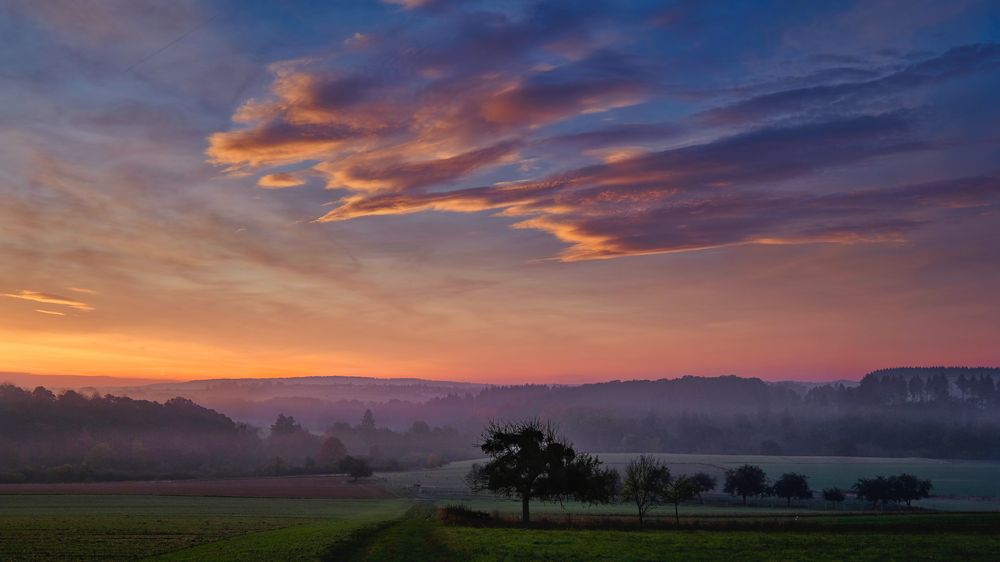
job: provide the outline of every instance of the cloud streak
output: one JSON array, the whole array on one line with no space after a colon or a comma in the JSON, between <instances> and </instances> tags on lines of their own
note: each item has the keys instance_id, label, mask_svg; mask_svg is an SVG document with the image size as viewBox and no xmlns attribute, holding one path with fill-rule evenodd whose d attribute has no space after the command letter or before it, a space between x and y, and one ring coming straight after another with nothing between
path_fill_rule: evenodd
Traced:
<instances>
[{"instance_id":1,"label":"cloud streak","mask_svg":"<svg viewBox=\"0 0 1000 562\"><path fill-rule=\"evenodd\" d=\"M77 310L87 312L95 310L92 306L84 302L58 295L48 293L26 290L21 290L14 293L5 293L1 295L10 298L23 300L40 303L65 306Z\"/></svg>"},{"instance_id":2,"label":"cloud streak","mask_svg":"<svg viewBox=\"0 0 1000 562\"><path fill-rule=\"evenodd\" d=\"M902 95L911 94L928 85L937 85L969 75L993 72L1000 68L1000 44L975 44L953 48L942 54L907 66L874 79L836 83L780 90L748 98L707 112L704 118L719 123L744 123L789 114L824 111L853 110L860 106L899 106L897 98Z\"/></svg>"},{"instance_id":3,"label":"cloud streak","mask_svg":"<svg viewBox=\"0 0 1000 562\"><path fill-rule=\"evenodd\" d=\"M894 205L876 205L877 197L855 198L849 211L838 197L800 194L777 197L751 191L752 187L790 180L823 170L885 156L927 149L927 145L912 139L905 114L885 114L755 131L702 144L650 153L574 170L536 181L420 194L359 195L345 198L344 203L321 218L321 222L343 221L366 216L405 214L429 210L459 212L500 211L501 215L523 218L513 226L543 230L571 245L560 257L567 261L695 250L750 243L768 244L818 242L837 243L900 240L902 232L916 226L914 222L888 220ZM947 202L928 191L922 204L944 206ZM976 193L976 201L989 201L991 183ZM866 214L865 203L874 219L855 220L857 216ZM902 198L894 203L916 204L916 200ZM825 203L831 206L825 215L821 208Z\"/></svg>"}]
</instances>

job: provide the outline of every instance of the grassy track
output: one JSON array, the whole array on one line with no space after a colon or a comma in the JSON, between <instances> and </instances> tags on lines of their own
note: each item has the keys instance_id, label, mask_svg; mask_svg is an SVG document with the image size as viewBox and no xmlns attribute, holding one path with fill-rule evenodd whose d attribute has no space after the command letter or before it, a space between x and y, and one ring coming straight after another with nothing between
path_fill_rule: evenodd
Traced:
<instances>
[{"instance_id":1,"label":"grassy track","mask_svg":"<svg viewBox=\"0 0 1000 562\"><path fill-rule=\"evenodd\" d=\"M323 560L330 561L373 560L406 560L447 562L460 559L445 543L441 532L442 526L436 519L436 513L429 507L419 506L412 509L401 519L374 527L370 527L359 530L346 540L332 546L324 555Z\"/></svg>"}]
</instances>

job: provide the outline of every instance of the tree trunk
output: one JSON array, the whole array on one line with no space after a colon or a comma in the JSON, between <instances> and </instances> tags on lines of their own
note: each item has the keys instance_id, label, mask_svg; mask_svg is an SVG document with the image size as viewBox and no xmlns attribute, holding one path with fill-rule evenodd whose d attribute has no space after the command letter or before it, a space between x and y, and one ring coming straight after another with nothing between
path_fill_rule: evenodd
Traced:
<instances>
[{"instance_id":1,"label":"tree trunk","mask_svg":"<svg viewBox=\"0 0 1000 562\"><path fill-rule=\"evenodd\" d=\"M643 528L643 514L641 510L640 510L638 516L640 530L641 529Z\"/></svg>"},{"instance_id":2,"label":"tree trunk","mask_svg":"<svg viewBox=\"0 0 1000 562\"><path fill-rule=\"evenodd\" d=\"M679 524L679 503L675 503L675 522L678 526Z\"/></svg>"},{"instance_id":3,"label":"tree trunk","mask_svg":"<svg viewBox=\"0 0 1000 562\"><path fill-rule=\"evenodd\" d=\"M790 506L791 497L788 497L787 500L787 507L791 507Z\"/></svg>"},{"instance_id":4,"label":"tree trunk","mask_svg":"<svg viewBox=\"0 0 1000 562\"><path fill-rule=\"evenodd\" d=\"M529 496L522 496L522 523L527 524L530 522L529 507Z\"/></svg>"},{"instance_id":5,"label":"tree trunk","mask_svg":"<svg viewBox=\"0 0 1000 562\"><path fill-rule=\"evenodd\" d=\"M742 495L743 505L746 506L747 504L747 497L745 494L743 497Z\"/></svg>"}]
</instances>

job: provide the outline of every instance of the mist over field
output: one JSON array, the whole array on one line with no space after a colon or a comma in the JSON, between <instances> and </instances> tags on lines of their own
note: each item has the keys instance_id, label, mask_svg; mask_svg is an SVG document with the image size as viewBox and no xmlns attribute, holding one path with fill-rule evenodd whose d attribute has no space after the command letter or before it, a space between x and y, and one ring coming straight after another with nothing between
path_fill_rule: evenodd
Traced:
<instances>
[{"instance_id":1,"label":"mist over field","mask_svg":"<svg viewBox=\"0 0 1000 562\"><path fill-rule=\"evenodd\" d=\"M581 450L602 452L893 457L985 460L1000 459L1000 369L950 368L901 368L871 372L858 383L772 383L742 377L701 377L572 385L489 385L418 380L353 377L316 377L281 379L237 379L69 389L56 394L41 387L31 390L0 386L0 475L7 481L48 481L183 476L313 473L331 470L344 456L365 457L380 470L434 467L450 461L477 458L481 427L493 420L545 419Z\"/></svg>"}]
</instances>

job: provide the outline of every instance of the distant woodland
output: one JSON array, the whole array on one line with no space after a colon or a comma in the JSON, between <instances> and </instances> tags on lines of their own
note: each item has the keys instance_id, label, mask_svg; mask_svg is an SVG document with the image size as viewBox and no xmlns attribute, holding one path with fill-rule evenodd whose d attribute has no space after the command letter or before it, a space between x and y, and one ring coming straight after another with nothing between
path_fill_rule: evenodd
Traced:
<instances>
[{"instance_id":1,"label":"distant woodland","mask_svg":"<svg viewBox=\"0 0 1000 562\"><path fill-rule=\"evenodd\" d=\"M574 386L525 385L480 387L410 381L392 386L391 398L380 400L364 379L331 381L338 389L361 386L352 393L325 392L321 380L309 382L317 391L301 396L295 385L270 385L259 401L238 382L226 382L238 399L230 402L203 382L197 392L174 387L187 396L158 402L129 397L0 385L0 481L57 481L307 473L344 471L344 458L360 459L378 471L430 466L476 456L480 428L490 420L540 418L551 420L582 450L600 452L647 452L869 456L986 459L1000 459L1000 368L889 368L867 374L858 384L767 383L759 379L734 377L688 377L650 381L620 381ZM129 394L142 396L142 387ZM338 393L352 396L337 401Z\"/></svg>"}]
</instances>

